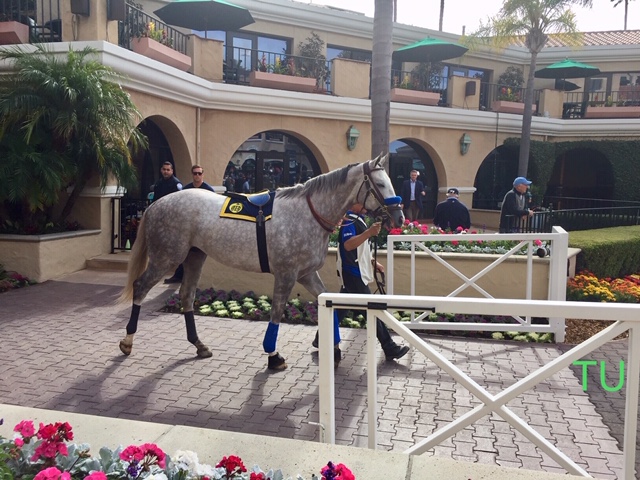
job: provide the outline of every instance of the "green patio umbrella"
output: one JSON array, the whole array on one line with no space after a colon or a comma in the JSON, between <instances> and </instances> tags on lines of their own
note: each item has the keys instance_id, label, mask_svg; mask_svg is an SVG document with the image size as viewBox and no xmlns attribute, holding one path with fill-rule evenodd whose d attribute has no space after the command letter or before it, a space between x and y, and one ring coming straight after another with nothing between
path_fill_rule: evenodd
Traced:
<instances>
[{"instance_id":1,"label":"green patio umbrella","mask_svg":"<svg viewBox=\"0 0 640 480\"><path fill-rule=\"evenodd\" d=\"M577 78L586 78L600 73L600 69L594 66L578 62L567 58L560 62L555 63L535 72L534 75L537 78L554 79Z\"/></svg>"},{"instance_id":2,"label":"green patio umbrella","mask_svg":"<svg viewBox=\"0 0 640 480\"><path fill-rule=\"evenodd\" d=\"M468 51L468 48L459 44L431 37L427 37L417 42L403 47L393 52L393 59L403 62L437 62L448 59L459 57Z\"/></svg>"},{"instance_id":3,"label":"green patio umbrella","mask_svg":"<svg viewBox=\"0 0 640 480\"><path fill-rule=\"evenodd\" d=\"M220 30L229 31L237 30L254 22L252 15L247 9L223 0L175 0L154 12L161 20L169 25L187 28L198 31Z\"/></svg>"}]
</instances>

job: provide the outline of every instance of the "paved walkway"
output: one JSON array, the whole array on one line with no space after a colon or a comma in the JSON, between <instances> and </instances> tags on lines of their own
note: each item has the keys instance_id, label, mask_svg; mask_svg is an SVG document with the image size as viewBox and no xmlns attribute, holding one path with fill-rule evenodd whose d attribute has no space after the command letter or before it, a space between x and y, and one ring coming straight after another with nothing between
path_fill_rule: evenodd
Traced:
<instances>
[{"instance_id":1,"label":"paved walkway","mask_svg":"<svg viewBox=\"0 0 640 480\"><path fill-rule=\"evenodd\" d=\"M261 346L265 323L198 316L199 337L213 349L213 359L195 359L195 349L187 342L182 316L157 312L175 286L156 285L144 305L132 355L124 358L118 348L129 314L129 307L114 304L124 280L124 273L86 270L44 284L0 294L0 325L3 346L0 350L0 403L118 418L197 427L304 440L317 440L318 400L318 356L310 346L316 328L302 325L282 325L278 348L291 367L284 372L268 373ZM567 369L507 405L596 478L615 479L621 475L622 457L619 446L625 404L620 391L613 396L600 389L598 372L594 371L588 394L582 391L579 372ZM380 449L400 452L432 433L437 428L473 408L479 402L419 353L412 352L398 362L386 362L379 352ZM439 351L491 392L497 392L562 353L562 346L431 337ZM498 416L485 417L427 453L457 460L551 472L565 472ZM337 443L365 448L367 436L365 331L343 330L344 359L336 371ZM601 353L612 363L626 357L626 341L610 343ZM612 368L611 378L618 379Z\"/></svg>"}]
</instances>

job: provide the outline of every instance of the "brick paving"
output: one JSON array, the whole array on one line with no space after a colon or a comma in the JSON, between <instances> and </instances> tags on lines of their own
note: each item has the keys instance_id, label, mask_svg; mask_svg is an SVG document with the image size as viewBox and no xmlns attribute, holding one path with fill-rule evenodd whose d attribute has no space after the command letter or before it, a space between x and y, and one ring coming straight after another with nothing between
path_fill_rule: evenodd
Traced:
<instances>
[{"instance_id":1,"label":"brick paving","mask_svg":"<svg viewBox=\"0 0 640 480\"><path fill-rule=\"evenodd\" d=\"M199 337L213 350L213 359L195 359L195 348L187 342L182 316L157 311L174 287L159 285L152 290L144 305L132 355L124 358L118 348L129 314L129 307L114 304L124 280L124 273L86 270L51 282L0 294L0 326L2 341L0 352L0 403L170 424L186 425L263 435L317 441L318 401L318 355L310 346L316 327L283 324L279 340L279 351L287 358L288 370L269 374L261 347L265 324L251 321L197 317ZM623 459L621 450L624 410L624 391L606 393L600 386L599 372L592 368L588 393L581 389L581 371L569 368L509 402L507 406L596 478L613 479L621 477ZM379 351L379 449L401 452L479 404L476 398L414 350L398 362L386 362ZM568 346L525 344L431 336L430 343L491 393L496 393L560 355ZM426 453L466 461L563 473L561 468L500 417L494 414L484 417ZM344 329L343 334L344 359L336 371L336 438L338 444L367 447L367 413L365 331ZM593 358L608 360L607 377L611 386L618 378L613 366L626 357L626 341L616 341L603 347Z\"/></svg>"}]
</instances>

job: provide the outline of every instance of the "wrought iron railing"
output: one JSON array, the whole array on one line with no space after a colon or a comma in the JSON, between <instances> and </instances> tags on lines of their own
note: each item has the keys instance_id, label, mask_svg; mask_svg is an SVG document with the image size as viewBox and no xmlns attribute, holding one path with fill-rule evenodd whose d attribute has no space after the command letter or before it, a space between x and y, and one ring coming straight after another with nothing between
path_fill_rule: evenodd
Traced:
<instances>
[{"instance_id":1,"label":"wrought iron railing","mask_svg":"<svg viewBox=\"0 0 640 480\"><path fill-rule=\"evenodd\" d=\"M183 54L187 54L187 36L181 32L171 27L152 16L147 14L143 11L127 3L125 7L125 20L119 22L118 41L119 46L131 50L133 41L137 38L148 36L149 29L152 23L154 31L164 32L162 43Z\"/></svg>"},{"instance_id":2,"label":"wrought iron railing","mask_svg":"<svg viewBox=\"0 0 640 480\"><path fill-rule=\"evenodd\" d=\"M137 237L137 231L140 219L148 205L148 201L144 200L128 199L120 197L115 197L111 199L111 213L112 235L111 254L118 250L130 250L134 243Z\"/></svg>"},{"instance_id":3,"label":"wrought iron railing","mask_svg":"<svg viewBox=\"0 0 640 480\"><path fill-rule=\"evenodd\" d=\"M45 42L62 42L62 28L60 0L0 0L0 21L14 21L22 23L29 26L29 41L32 43Z\"/></svg>"},{"instance_id":4,"label":"wrought iron railing","mask_svg":"<svg viewBox=\"0 0 640 480\"><path fill-rule=\"evenodd\" d=\"M631 85L620 87L620 90L607 92L564 92L563 114L563 118L583 118L589 107L596 107L600 106L609 107L617 106L628 107L640 106L640 85Z\"/></svg>"}]
</instances>

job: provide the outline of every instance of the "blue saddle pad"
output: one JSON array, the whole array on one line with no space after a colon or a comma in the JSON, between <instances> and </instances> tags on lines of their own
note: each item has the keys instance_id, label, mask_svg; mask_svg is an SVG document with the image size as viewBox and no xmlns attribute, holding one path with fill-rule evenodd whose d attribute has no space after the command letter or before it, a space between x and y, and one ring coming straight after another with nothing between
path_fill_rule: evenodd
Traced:
<instances>
[{"instance_id":1,"label":"blue saddle pad","mask_svg":"<svg viewBox=\"0 0 640 480\"><path fill-rule=\"evenodd\" d=\"M229 192L224 194L227 198L224 203L221 210L220 217L225 218L230 218L253 222L255 223L260 210L262 210L265 222L272 218L273 201L275 196L275 192L264 191L253 194L242 194Z\"/></svg>"}]
</instances>

